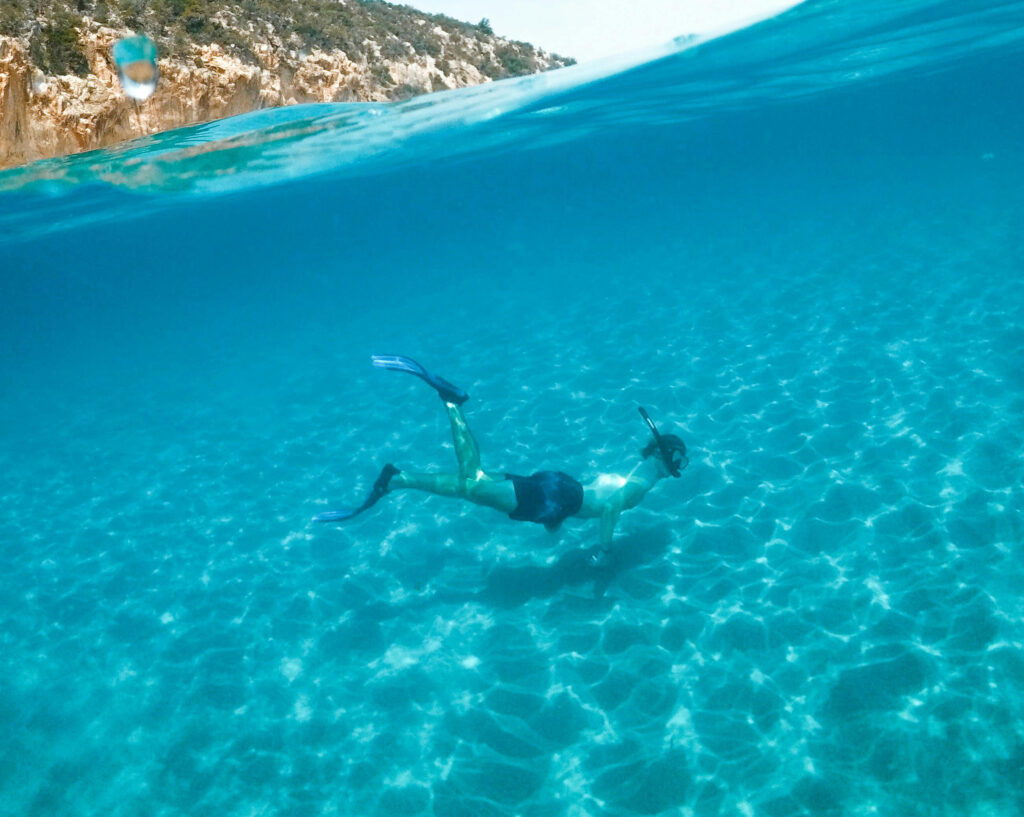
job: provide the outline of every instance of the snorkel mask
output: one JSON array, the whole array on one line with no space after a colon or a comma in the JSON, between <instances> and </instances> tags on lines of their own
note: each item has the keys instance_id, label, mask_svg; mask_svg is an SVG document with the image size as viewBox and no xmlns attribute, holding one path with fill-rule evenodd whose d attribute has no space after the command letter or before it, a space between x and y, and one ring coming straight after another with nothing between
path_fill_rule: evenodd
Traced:
<instances>
[{"instance_id":1,"label":"snorkel mask","mask_svg":"<svg viewBox=\"0 0 1024 817\"><path fill-rule=\"evenodd\" d=\"M652 434L663 462L670 474L674 477L680 477L682 469L686 468L689 463L686 453L685 443L674 435L662 436L644 407L638 407L640 413ZM674 457L677 453L681 456L678 460Z\"/></svg>"}]
</instances>

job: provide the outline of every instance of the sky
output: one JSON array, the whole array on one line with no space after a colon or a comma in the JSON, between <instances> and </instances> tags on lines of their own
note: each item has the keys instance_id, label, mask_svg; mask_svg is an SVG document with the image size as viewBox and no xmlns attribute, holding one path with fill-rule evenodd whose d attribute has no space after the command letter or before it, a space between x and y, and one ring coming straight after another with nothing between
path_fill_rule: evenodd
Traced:
<instances>
[{"instance_id":1,"label":"sky","mask_svg":"<svg viewBox=\"0 0 1024 817\"><path fill-rule=\"evenodd\" d=\"M475 23L486 17L496 34L530 43L550 52L573 57L582 62L666 42L679 35L708 32L739 21L750 21L769 16L795 4L797 0L628 0L464 0L394 0L424 11L445 14L457 19Z\"/></svg>"}]
</instances>

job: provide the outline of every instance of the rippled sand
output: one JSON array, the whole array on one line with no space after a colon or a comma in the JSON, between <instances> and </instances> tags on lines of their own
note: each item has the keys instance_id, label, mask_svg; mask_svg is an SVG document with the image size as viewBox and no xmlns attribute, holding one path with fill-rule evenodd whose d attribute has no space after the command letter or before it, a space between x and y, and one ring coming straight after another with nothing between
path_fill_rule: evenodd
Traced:
<instances>
[{"instance_id":1,"label":"rippled sand","mask_svg":"<svg viewBox=\"0 0 1024 817\"><path fill-rule=\"evenodd\" d=\"M522 472L555 467L581 476L628 468L646 439L637 403L691 446L691 467L624 517L612 563L595 567L596 523L568 522L557 536L485 509L412 493L396 494L350 526L310 526L312 514L362 497L384 461L424 470L454 467L446 420L434 395L412 378L371 370L363 354L316 359L271 390L251 388L242 376L211 391L81 395L80 407L41 434L4 449L5 560L0 721L10 726L0 750L1 814L592 815L1010 814L1024 808L1022 489L1024 302L1005 252L1017 241L1005 226L995 225L964 253L906 242L896 250L860 254L855 236L827 263L820 252L774 257L772 247L731 249L718 284L693 286L686 270L716 264L713 249L623 286L563 292L545 273L482 307L452 307L451 290L401 308L425 330L384 328L383 311L324 343L374 342L373 351L412 353L472 393L467 411L489 468Z\"/></svg>"}]
</instances>

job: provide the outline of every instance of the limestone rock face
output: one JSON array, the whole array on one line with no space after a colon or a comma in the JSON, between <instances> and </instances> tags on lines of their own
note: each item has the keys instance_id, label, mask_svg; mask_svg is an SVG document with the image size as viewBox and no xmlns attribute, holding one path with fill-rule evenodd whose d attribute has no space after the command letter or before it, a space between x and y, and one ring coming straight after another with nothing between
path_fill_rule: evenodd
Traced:
<instances>
[{"instance_id":1,"label":"limestone rock face","mask_svg":"<svg viewBox=\"0 0 1024 817\"><path fill-rule=\"evenodd\" d=\"M90 67L88 76L45 76L32 62L26 40L0 36L0 168L111 145L138 136L269 107L314 102L385 101L434 90L461 87L491 80L465 59L447 59L440 63L428 54L418 54L409 46L404 58L380 57L380 48L370 48L379 59L354 62L342 50L294 50L272 36L253 46L256 62L244 60L215 44L191 44L185 57L159 59L160 83L151 98L139 105L122 94L110 50L116 41L134 32L102 25L84 17L77 38ZM460 47L493 54L495 45L509 47L509 42L495 37L492 41L459 42ZM540 52L550 68L562 63Z\"/></svg>"},{"instance_id":2,"label":"limestone rock face","mask_svg":"<svg viewBox=\"0 0 1024 817\"><path fill-rule=\"evenodd\" d=\"M0 38L0 166L11 164L11 154L13 147L21 142L27 127L30 64L25 50L14 40Z\"/></svg>"}]
</instances>

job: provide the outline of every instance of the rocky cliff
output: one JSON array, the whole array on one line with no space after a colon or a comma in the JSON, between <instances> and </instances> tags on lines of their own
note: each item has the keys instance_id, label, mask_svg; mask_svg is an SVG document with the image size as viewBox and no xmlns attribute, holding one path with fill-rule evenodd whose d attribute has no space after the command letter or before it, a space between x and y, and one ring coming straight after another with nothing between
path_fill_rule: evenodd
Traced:
<instances>
[{"instance_id":1,"label":"rocky cliff","mask_svg":"<svg viewBox=\"0 0 1024 817\"><path fill-rule=\"evenodd\" d=\"M163 24L151 14L128 22L149 23L164 56L159 60L160 84L150 99L138 105L121 93L110 49L118 39L147 28L128 28L107 7L97 8L107 21L49 10L48 15L9 20L0 39L0 167L106 146L141 135L267 107L309 102L394 100L427 92L476 84L500 77L543 70L573 62L493 35L485 21L474 26L384 3L337 0L339 9L355 9L367 19L348 17L325 26L327 34L304 22L267 16L260 5L204 7L216 19L169 15ZM289 21L303 31L288 32ZM198 0L184 0L183 10Z\"/></svg>"}]
</instances>

